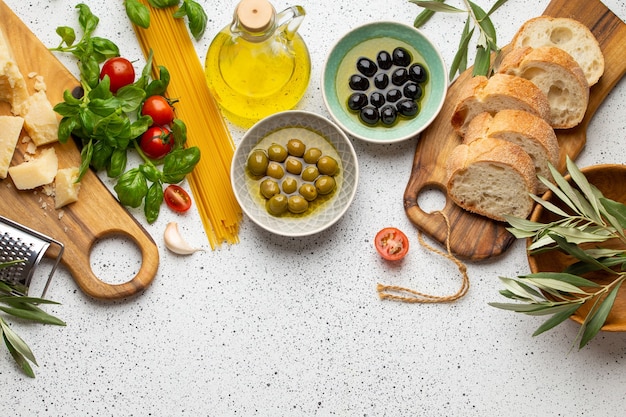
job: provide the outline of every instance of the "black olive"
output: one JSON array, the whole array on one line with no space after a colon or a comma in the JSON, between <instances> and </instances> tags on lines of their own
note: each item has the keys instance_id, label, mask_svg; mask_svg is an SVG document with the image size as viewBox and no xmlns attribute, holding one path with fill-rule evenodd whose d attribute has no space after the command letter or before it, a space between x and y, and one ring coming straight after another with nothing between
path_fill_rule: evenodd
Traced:
<instances>
[{"instance_id":1,"label":"black olive","mask_svg":"<svg viewBox=\"0 0 626 417\"><path fill-rule=\"evenodd\" d=\"M383 124L388 126L393 124L396 122L397 118L397 110L391 105L386 105L381 109L380 114L380 119Z\"/></svg>"},{"instance_id":2,"label":"black olive","mask_svg":"<svg viewBox=\"0 0 626 417\"><path fill-rule=\"evenodd\" d=\"M369 87L369 80L361 75L357 74L355 74L350 77L349 85L353 90L360 91L364 91L368 89Z\"/></svg>"},{"instance_id":3,"label":"black olive","mask_svg":"<svg viewBox=\"0 0 626 417\"><path fill-rule=\"evenodd\" d=\"M385 98L383 94L377 91L375 91L370 95L369 99L369 103L374 106L374 107L379 108L385 104Z\"/></svg>"},{"instance_id":4,"label":"black olive","mask_svg":"<svg viewBox=\"0 0 626 417\"><path fill-rule=\"evenodd\" d=\"M403 91L404 97L411 99L418 100L422 97L423 92L422 87L418 84L413 82L409 82L404 86Z\"/></svg>"},{"instance_id":5,"label":"black olive","mask_svg":"<svg viewBox=\"0 0 626 417\"><path fill-rule=\"evenodd\" d=\"M379 110L371 106L367 106L360 110L360 119L365 123L369 125L374 125L378 122L379 118Z\"/></svg>"},{"instance_id":6,"label":"black olive","mask_svg":"<svg viewBox=\"0 0 626 417\"><path fill-rule=\"evenodd\" d=\"M416 82L418 83L422 83L426 81L427 77L427 72L425 68L420 64L415 64L411 65L408 72L411 80Z\"/></svg>"},{"instance_id":7,"label":"black olive","mask_svg":"<svg viewBox=\"0 0 626 417\"><path fill-rule=\"evenodd\" d=\"M396 104L397 112L406 117L411 117L417 114L419 109L417 104L414 100L408 99L402 99Z\"/></svg>"},{"instance_id":8,"label":"black olive","mask_svg":"<svg viewBox=\"0 0 626 417\"><path fill-rule=\"evenodd\" d=\"M386 70L391 68L393 61L392 57L388 52L383 50L379 52L377 56L377 60L378 66L382 69Z\"/></svg>"},{"instance_id":9,"label":"black olive","mask_svg":"<svg viewBox=\"0 0 626 417\"><path fill-rule=\"evenodd\" d=\"M393 58L393 62L396 66L406 67L412 62L412 57L409 51L402 47L398 47L394 49L392 54Z\"/></svg>"},{"instance_id":10,"label":"black olive","mask_svg":"<svg viewBox=\"0 0 626 417\"><path fill-rule=\"evenodd\" d=\"M358 92L350 95L348 99L348 105L351 110L357 111L359 110L368 104L368 100L366 94L364 93Z\"/></svg>"},{"instance_id":11,"label":"black olive","mask_svg":"<svg viewBox=\"0 0 626 417\"><path fill-rule=\"evenodd\" d=\"M387 101L394 103L403 98L402 92L398 89L392 89L387 92Z\"/></svg>"},{"instance_id":12,"label":"black olive","mask_svg":"<svg viewBox=\"0 0 626 417\"><path fill-rule=\"evenodd\" d=\"M398 68L392 73L391 77L391 81L394 85L399 86L403 85L405 82L409 80L408 70L405 68Z\"/></svg>"},{"instance_id":13,"label":"black olive","mask_svg":"<svg viewBox=\"0 0 626 417\"><path fill-rule=\"evenodd\" d=\"M368 77L375 75L378 70L378 68L374 62L370 58L362 57L358 59L356 66L359 72Z\"/></svg>"},{"instance_id":14,"label":"black olive","mask_svg":"<svg viewBox=\"0 0 626 417\"><path fill-rule=\"evenodd\" d=\"M374 78L374 85L379 89L384 89L388 86L389 82L389 78L387 74L385 73L378 73Z\"/></svg>"}]
</instances>

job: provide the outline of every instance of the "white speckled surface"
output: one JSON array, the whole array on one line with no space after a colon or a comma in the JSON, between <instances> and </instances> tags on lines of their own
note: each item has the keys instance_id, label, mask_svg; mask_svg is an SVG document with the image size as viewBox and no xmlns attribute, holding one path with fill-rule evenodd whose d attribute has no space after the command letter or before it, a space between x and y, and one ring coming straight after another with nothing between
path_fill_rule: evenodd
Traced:
<instances>
[{"instance_id":1,"label":"white speckled surface","mask_svg":"<svg viewBox=\"0 0 626 417\"><path fill-rule=\"evenodd\" d=\"M418 246L415 229L404 214L402 196L410 173L415 141L385 146L354 142L362 171L356 199L345 217L321 235L295 239L269 235L247 219L242 226L239 244L182 258L165 250L161 236L168 221L176 221L188 242L209 248L196 212L179 216L164 210L157 223L145 226L159 244L162 262L153 286L136 298L114 302L98 302L84 295L64 269L55 278L47 296L63 304L48 310L67 321L67 327L16 324L40 363L35 380L23 377L4 348L0 349L0 416L538 416L623 416L626 403L626 334L602 333L581 351L569 349L579 327L570 321L534 339L530 336L542 320L493 309L486 303L500 300L498 277L527 273L523 242L516 242L503 257L469 265L470 292L454 304L412 305L378 300L376 282L404 285L429 293L448 294L456 291L461 280L454 266ZM321 67L332 44L351 27L382 19L411 24L420 9L406 0L303 1L308 14L300 30L310 49L313 65L310 89L298 108L327 115L320 92ZM587 145L578 160L579 165L626 162L626 83L622 80L591 122ZM49 47L58 43L54 28L61 25L77 26L73 0L4 0ZM120 1L85 1L101 19L98 34L115 40L128 58L141 60L141 53ZM93 269L101 276L128 280L140 264L136 248L127 242L109 241L98 245L93 254ZM395 225L413 237L411 253L399 267L381 261L372 246L372 238L381 227ZM501 44L505 44L523 21L542 12L548 1L510 0L494 16ZM460 16L438 16L423 30L440 47L447 64L451 62L462 26ZM230 21L236 0L201 1L209 11L209 28L197 48L202 61L212 36ZM623 0L606 1L624 19L626 10ZM282 0L273 2L279 11L292 4ZM436 204L437 196L429 195L425 204ZM232 128L236 142L244 131ZM75 63L64 60L75 74ZM476 1L487 8L491 1Z\"/></svg>"}]
</instances>

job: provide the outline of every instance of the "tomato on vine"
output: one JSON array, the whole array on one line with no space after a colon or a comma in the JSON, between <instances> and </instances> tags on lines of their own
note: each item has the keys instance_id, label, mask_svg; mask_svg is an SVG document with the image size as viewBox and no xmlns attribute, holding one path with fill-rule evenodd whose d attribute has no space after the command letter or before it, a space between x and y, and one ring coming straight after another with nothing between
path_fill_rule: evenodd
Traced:
<instances>
[{"instance_id":1,"label":"tomato on vine","mask_svg":"<svg viewBox=\"0 0 626 417\"><path fill-rule=\"evenodd\" d=\"M121 57L115 57L107 60L103 65L100 74L100 81L107 75L108 75L110 82L110 91L115 94L119 89L127 85L133 84L135 80L135 71L131 62L125 58Z\"/></svg>"},{"instance_id":2,"label":"tomato on vine","mask_svg":"<svg viewBox=\"0 0 626 417\"><path fill-rule=\"evenodd\" d=\"M164 199L169 208L175 211L180 213L185 212L191 207L191 199L188 193L184 189L177 185L173 184L167 187L164 192Z\"/></svg>"},{"instance_id":3,"label":"tomato on vine","mask_svg":"<svg viewBox=\"0 0 626 417\"><path fill-rule=\"evenodd\" d=\"M174 110L168 99L160 95L152 95L146 99L142 105L141 112L142 115L146 115L151 117L154 125L163 126L168 125L175 119Z\"/></svg>"},{"instance_id":4,"label":"tomato on vine","mask_svg":"<svg viewBox=\"0 0 626 417\"><path fill-rule=\"evenodd\" d=\"M141 149L147 157L154 159L161 159L172 150L174 143L174 139L171 132L167 127L157 126L152 126L141 136L139 144Z\"/></svg>"}]
</instances>

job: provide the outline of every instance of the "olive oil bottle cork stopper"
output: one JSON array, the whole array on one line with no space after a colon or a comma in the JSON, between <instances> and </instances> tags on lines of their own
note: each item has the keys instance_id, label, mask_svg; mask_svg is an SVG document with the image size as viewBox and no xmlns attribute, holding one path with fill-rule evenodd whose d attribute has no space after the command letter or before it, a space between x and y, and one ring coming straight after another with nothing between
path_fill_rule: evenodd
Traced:
<instances>
[{"instance_id":1,"label":"olive oil bottle cork stopper","mask_svg":"<svg viewBox=\"0 0 626 417\"><path fill-rule=\"evenodd\" d=\"M242 0L237 7L237 15L241 24L248 30L252 32L260 32L265 30L271 24L273 16L276 14L271 3L266 0Z\"/></svg>"}]
</instances>

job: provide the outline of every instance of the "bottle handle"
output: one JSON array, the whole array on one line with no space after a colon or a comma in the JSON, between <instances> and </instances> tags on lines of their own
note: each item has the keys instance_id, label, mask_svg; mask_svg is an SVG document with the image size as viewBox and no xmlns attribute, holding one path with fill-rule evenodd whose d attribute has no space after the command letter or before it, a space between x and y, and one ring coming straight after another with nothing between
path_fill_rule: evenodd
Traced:
<instances>
[{"instance_id":1,"label":"bottle handle","mask_svg":"<svg viewBox=\"0 0 626 417\"><path fill-rule=\"evenodd\" d=\"M284 10L277 15L277 26L282 29L282 32L287 40L291 41L295 35L304 18L306 14L305 9L301 6L293 6Z\"/></svg>"}]
</instances>

